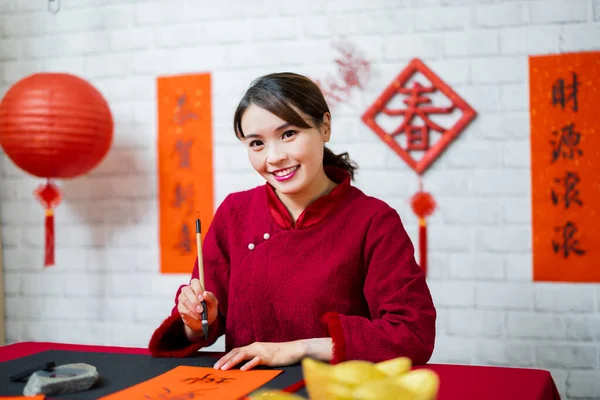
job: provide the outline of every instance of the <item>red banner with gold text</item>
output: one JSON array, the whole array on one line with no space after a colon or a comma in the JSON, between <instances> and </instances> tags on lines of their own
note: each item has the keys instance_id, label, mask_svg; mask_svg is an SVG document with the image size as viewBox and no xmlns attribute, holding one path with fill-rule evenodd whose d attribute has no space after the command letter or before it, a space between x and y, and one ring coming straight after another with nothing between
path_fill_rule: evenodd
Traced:
<instances>
[{"instance_id":1,"label":"red banner with gold text","mask_svg":"<svg viewBox=\"0 0 600 400\"><path fill-rule=\"evenodd\" d=\"M212 136L211 82L210 75L206 74L183 75L168 77L159 77L157 81L158 126L158 157L160 268L161 273L191 273L197 254L195 235L195 220L200 217L204 236L213 217L213 169Z\"/></svg>"},{"instance_id":2,"label":"red banner with gold text","mask_svg":"<svg viewBox=\"0 0 600 400\"><path fill-rule=\"evenodd\" d=\"M529 60L531 137L533 249L533 281L580 282L600 282L600 179L600 52L582 52L556 55L532 56Z\"/></svg>"}]
</instances>

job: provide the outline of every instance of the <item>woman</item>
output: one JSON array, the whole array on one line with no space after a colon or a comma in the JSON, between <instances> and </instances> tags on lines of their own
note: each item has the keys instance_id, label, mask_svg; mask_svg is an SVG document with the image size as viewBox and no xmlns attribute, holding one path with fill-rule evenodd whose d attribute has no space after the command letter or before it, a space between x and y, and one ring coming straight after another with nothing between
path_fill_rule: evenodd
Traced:
<instances>
[{"instance_id":1,"label":"woman","mask_svg":"<svg viewBox=\"0 0 600 400\"><path fill-rule=\"evenodd\" d=\"M414 364L424 364L429 360L434 348L436 311L422 270L415 261L413 246L396 211L381 200L368 196L350 184L356 168L345 153L337 156L325 147L331 136L331 115L320 89L309 78L290 73L277 73L258 78L249 88L234 114L235 135L246 145L251 166L265 179L266 184L247 191L230 194L218 208L204 241L203 250L206 292L199 286L197 261L189 284L179 288L172 313L153 334L148 348L155 357L184 357L213 344L220 335L225 334L227 354L217 361L215 368L228 369L243 363L241 369L246 370L258 365L281 366L297 363L306 356L334 363L354 358L376 362L401 356L410 357ZM201 323L202 300L206 300L209 328L208 340L203 340Z\"/></svg>"}]
</instances>

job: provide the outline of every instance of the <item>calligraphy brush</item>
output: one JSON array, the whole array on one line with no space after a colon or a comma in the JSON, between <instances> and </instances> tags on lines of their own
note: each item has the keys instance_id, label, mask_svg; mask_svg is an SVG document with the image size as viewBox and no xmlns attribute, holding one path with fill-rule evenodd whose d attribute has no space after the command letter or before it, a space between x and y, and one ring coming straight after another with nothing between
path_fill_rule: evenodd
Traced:
<instances>
[{"instance_id":1,"label":"calligraphy brush","mask_svg":"<svg viewBox=\"0 0 600 400\"><path fill-rule=\"evenodd\" d=\"M196 234L197 250L198 264L199 278L201 286L202 292L206 291L205 290L204 273L202 251L201 226L200 218L196 218ZM201 303L203 309L202 314L202 328L205 341L208 339L208 331L207 308L206 302L204 299Z\"/></svg>"}]
</instances>

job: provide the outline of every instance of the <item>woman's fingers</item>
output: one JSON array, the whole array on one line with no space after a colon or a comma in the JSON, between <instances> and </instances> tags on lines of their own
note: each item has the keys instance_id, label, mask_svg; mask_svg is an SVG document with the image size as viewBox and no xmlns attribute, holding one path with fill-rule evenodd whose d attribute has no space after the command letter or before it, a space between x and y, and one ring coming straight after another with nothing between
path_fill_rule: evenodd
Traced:
<instances>
[{"instance_id":1,"label":"woman's fingers","mask_svg":"<svg viewBox=\"0 0 600 400\"><path fill-rule=\"evenodd\" d=\"M240 350L236 355L232 357L221 366L221 370L227 370L237 365L243 361L249 358L253 358L254 357L250 355L244 350Z\"/></svg>"},{"instance_id":2,"label":"woman's fingers","mask_svg":"<svg viewBox=\"0 0 600 400\"><path fill-rule=\"evenodd\" d=\"M204 290L205 289L201 287L200 282L198 279L195 278L191 280L190 285L191 289L193 290L196 295L196 296L200 296Z\"/></svg>"},{"instance_id":3,"label":"woman's fingers","mask_svg":"<svg viewBox=\"0 0 600 400\"><path fill-rule=\"evenodd\" d=\"M261 360L259 356L256 356L253 358L241 367L240 370L244 370L242 371L248 370L257 366L261 364Z\"/></svg>"},{"instance_id":4,"label":"woman's fingers","mask_svg":"<svg viewBox=\"0 0 600 400\"><path fill-rule=\"evenodd\" d=\"M179 303L182 304L188 310L188 314L196 319L200 319L200 314L198 311L198 307L200 307L200 302L195 296L193 292L189 287L185 287L181 292L179 298Z\"/></svg>"},{"instance_id":5,"label":"woman's fingers","mask_svg":"<svg viewBox=\"0 0 600 400\"><path fill-rule=\"evenodd\" d=\"M218 301L213 293L205 291L200 297L201 300L205 300L208 308L216 308L218 305Z\"/></svg>"},{"instance_id":6,"label":"woman's fingers","mask_svg":"<svg viewBox=\"0 0 600 400\"><path fill-rule=\"evenodd\" d=\"M226 362L231 358L236 355L239 350L238 348L235 348L222 357L215 363L214 368L216 369L220 369L222 365Z\"/></svg>"},{"instance_id":7,"label":"woman's fingers","mask_svg":"<svg viewBox=\"0 0 600 400\"><path fill-rule=\"evenodd\" d=\"M244 348L235 348L216 362L214 366L215 369L221 369L225 370L235 365L247 358L247 354Z\"/></svg>"}]
</instances>

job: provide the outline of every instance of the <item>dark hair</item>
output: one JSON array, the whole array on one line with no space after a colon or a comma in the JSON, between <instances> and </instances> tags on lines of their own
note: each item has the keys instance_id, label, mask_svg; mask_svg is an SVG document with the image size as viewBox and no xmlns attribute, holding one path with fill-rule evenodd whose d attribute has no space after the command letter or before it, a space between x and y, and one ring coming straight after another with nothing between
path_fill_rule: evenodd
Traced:
<instances>
[{"instance_id":1,"label":"dark hair","mask_svg":"<svg viewBox=\"0 0 600 400\"><path fill-rule=\"evenodd\" d=\"M325 113L330 111L325 99L320 89L313 81L306 77L295 73L276 73L263 76L253 81L238 105L234 115L234 132L239 139L244 138L241 122L242 116L248 107L253 104L274 114L288 123L301 128L307 129L312 127L290 106L293 105L311 117L316 126L320 126L323 122L323 117ZM355 162L350 159L347 151L337 155L325 146L324 150L323 165L338 167L347 170L353 180L355 171L358 167Z\"/></svg>"}]
</instances>

